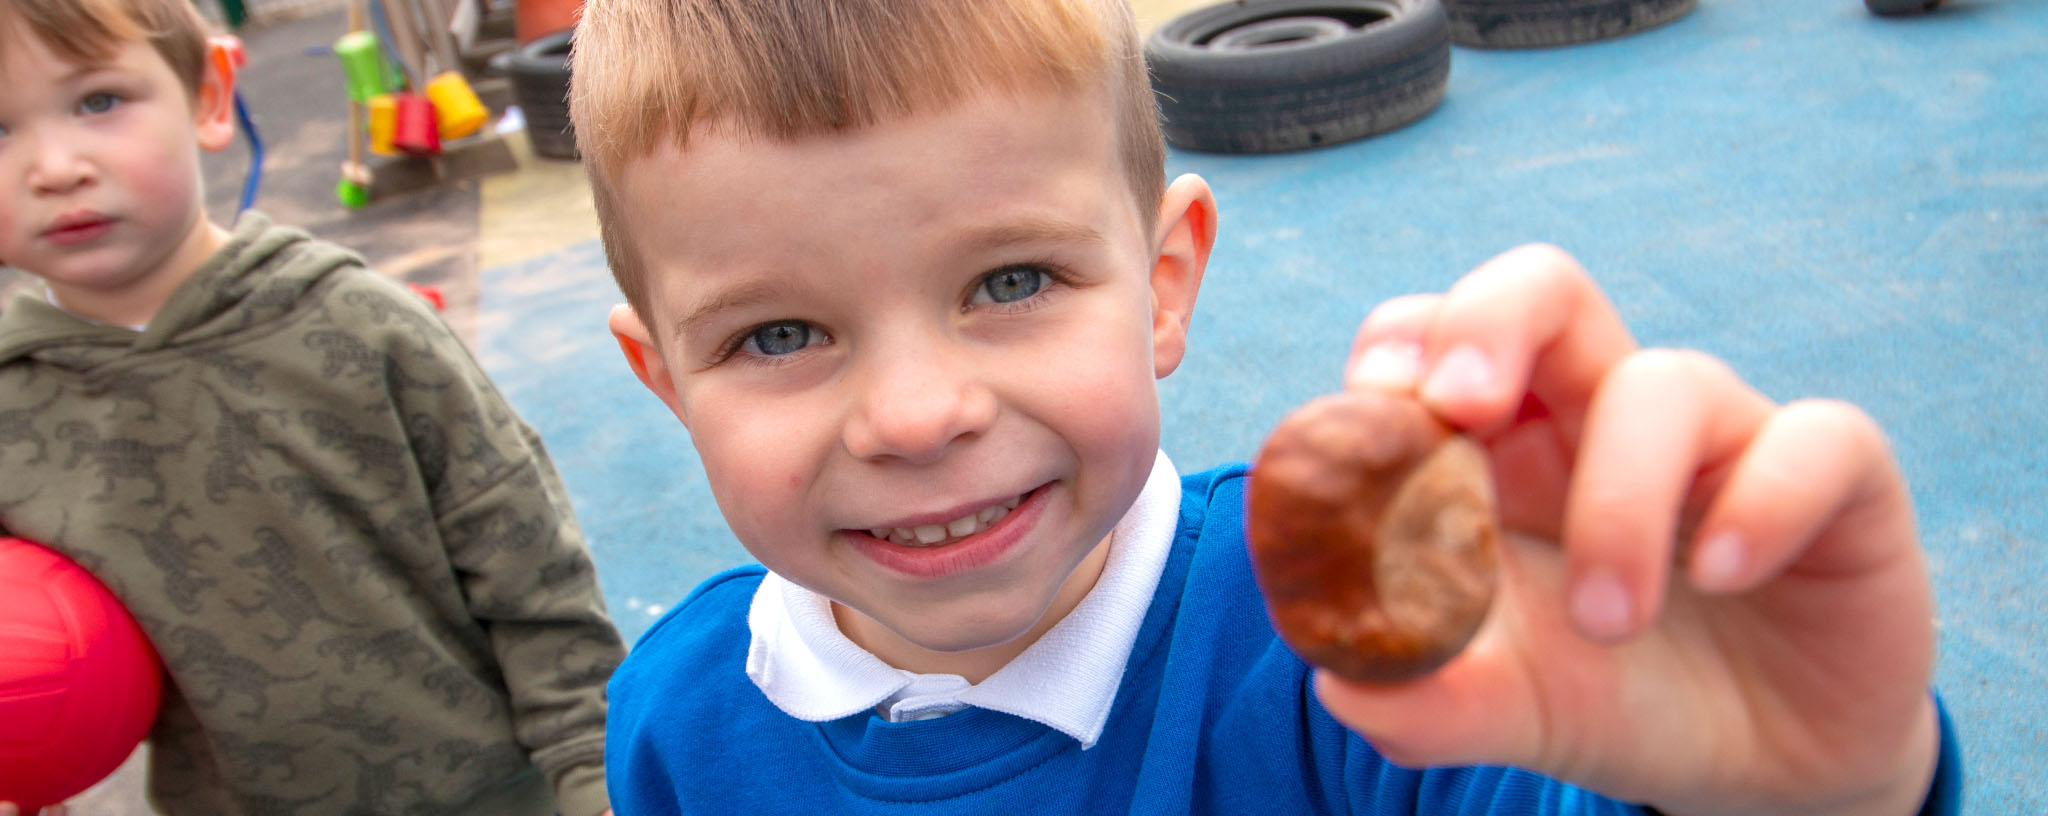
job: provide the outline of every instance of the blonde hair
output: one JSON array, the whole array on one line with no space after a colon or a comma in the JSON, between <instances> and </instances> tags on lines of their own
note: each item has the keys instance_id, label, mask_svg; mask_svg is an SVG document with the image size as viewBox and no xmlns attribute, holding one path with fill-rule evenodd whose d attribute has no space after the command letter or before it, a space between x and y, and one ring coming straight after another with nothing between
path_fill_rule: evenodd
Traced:
<instances>
[{"instance_id":1,"label":"blonde hair","mask_svg":"<svg viewBox=\"0 0 2048 816\"><path fill-rule=\"evenodd\" d=\"M209 30L190 0L5 0L0 8L0 50L24 32L34 36L60 57L78 64L98 64L112 59L123 44L145 40L168 64L194 100L204 76Z\"/></svg>"},{"instance_id":2,"label":"blonde hair","mask_svg":"<svg viewBox=\"0 0 2048 816\"><path fill-rule=\"evenodd\" d=\"M643 269L623 229L622 207L612 181L627 161L646 156L664 142L683 147L694 131L714 124L781 140L856 130L890 119L943 108L979 91L1076 90L1106 79L1116 106L1118 148L1142 223L1151 225L1164 185L1164 144L1131 10L1120 0L588 0L574 35L570 107L576 137L590 177L609 265L630 305L647 315Z\"/></svg>"}]
</instances>

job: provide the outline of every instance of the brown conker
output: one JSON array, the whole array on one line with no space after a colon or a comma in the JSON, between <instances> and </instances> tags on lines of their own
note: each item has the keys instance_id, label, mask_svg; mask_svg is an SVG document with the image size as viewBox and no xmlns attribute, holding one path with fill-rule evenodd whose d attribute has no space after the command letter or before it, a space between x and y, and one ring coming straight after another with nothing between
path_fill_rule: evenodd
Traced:
<instances>
[{"instance_id":1,"label":"brown conker","mask_svg":"<svg viewBox=\"0 0 2048 816\"><path fill-rule=\"evenodd\" d=\"M1284 419L1271 433L1252 467L1247 490L1247 533L1256 577L1279 635L1304 659L1355 683L1394 684L1431 672L1460 652L1485 619L1494 590L1499 533L1492 476L1485 452L1477 443L1450 430L1412 398L1374 392L1350 391L1314 399Z\"/></svg>"}]
</instances>

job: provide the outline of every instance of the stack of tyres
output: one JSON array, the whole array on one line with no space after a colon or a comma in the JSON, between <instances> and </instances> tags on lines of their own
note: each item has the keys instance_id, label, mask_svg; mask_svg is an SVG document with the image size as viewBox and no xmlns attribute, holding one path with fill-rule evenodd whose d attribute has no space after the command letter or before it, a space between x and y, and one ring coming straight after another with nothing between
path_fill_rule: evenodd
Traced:
<instances>
[{"instance_id":1,"label":"stack of tyres","mask_svg":"<svg viewBox=\"0 0 2048 816\"><path fill-rule=\"evenodd\" d=\"M570 78L569 56L572 30L564 30L542 36L521 46L512 53L508 68L515 98L525 117L525 128L535 154L547 158L575 160L578 155L567 102Z\"/></svg>"}]
</instances>

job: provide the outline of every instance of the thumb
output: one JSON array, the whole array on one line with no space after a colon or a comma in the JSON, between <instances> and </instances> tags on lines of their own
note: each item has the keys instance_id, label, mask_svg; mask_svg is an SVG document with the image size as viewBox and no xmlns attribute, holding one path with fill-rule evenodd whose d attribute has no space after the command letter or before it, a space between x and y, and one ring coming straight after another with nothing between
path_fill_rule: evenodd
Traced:
<instances>
[{"instance_id":1,"label":"thumb","mask_svg":"<svg viewBox=\"0 0 2048 816\"><path fill-rule=\"evenodd\" d=\"M1535 758L1538 727L1529 707L1518 704L1530 696L1507 663L1487 653L1490 644L1475 639L1467 651L1428 676L1389 687L1354 684L1326 671L1317 671L1314 685L1318 697L1334 718L1366 739L1385 759L1407 768L1483 765L1530 765Z\"/></svg>"},{"instance_id":2,"label":"thumb","mask_svg":"<svg viewBox=\"0 0 2048 816\"><path fill-rule=\"evenodd\" d=\"M1546 733L1560 724L1548 721L1542 672L1550 672L1572 689L1563 705L1612 705L1613 688L1598 679L1614 668L1614 653L1573 637L1566 611L1550 600L1562 594L1563 564L1554 546L1507 534L1501 540L1499 581L1488 617L1462 652L1430 674L1395 685L1359 685L1318 670L1314 688L1323 705L1337 720L1362 736L1390 761L1409 768L1482 765L1504 765L1534 769L1544 768L1546 747L1557 735ZM1531 652L1549 652L1544 661Z\"/></svg>"}]
</instances>

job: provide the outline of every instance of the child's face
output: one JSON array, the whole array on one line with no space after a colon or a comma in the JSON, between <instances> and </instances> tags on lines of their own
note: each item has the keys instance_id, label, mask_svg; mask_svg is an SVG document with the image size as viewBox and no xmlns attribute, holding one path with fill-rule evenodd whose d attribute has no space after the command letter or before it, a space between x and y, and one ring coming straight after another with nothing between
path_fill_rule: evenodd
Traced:
<instances>
[{"instance_id":1,"label":"child's face","mask_svg":"<svg viewBox=\"0 0 2048 816\"><path fill-rule=\"evenodd\" d=\"M36 37L17 31L6 33L0 79L0 185L0 259L46 280L63 300L72 292L99 295L147 285L165 269L196 264L205 257L189 258L205 230L197 150L219 148L232 138L232 128L208 121L171 68L154 49L141 41L124 44L105 64L81 65L61 59Z\"/></svg>"},{"instance_id":2,"label":"child's face","mask_svg":"<svg viewBox=\"0 0 2048 816\"><path fill-rule=\"evenodd\" d=\"M781 141L713 133L694 136L686 152L666 147L621 169L619 193L649 279L650 314L613 320L643 377L688 426L724 515L744 545L769 568L860 613L841 616L842 628L872 650L877 636L929 652L957 653L1005 644L1071 608L1098 575L1107 535L1141 491L1158 449L1159 415L1154 381L1177 365L1213 222L1213 204L1199 178L1177 181L1158 228L1143 225L1116 153L1102 94L984 95L954 108L838 135Z\"/></svg>"}]
</instances>

